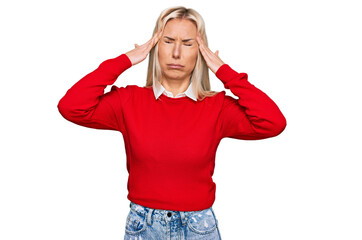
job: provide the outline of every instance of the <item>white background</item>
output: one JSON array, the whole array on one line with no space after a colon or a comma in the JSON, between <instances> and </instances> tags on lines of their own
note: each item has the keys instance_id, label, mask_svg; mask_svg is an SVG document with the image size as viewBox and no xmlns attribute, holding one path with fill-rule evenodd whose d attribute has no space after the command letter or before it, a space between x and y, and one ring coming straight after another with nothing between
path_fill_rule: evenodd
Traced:
<instances>
[{"instance_id":1,"label":"white background","mask_svg":"<svg viewBox=\"0 0 362 240\"><path fill-rule=\"evenodd\" d=\"M75 240L123 239L125 223L128 212L126 157L121 133L115 131L99 130L78 126L62 118L57 108L58 101L72 85L99 66L106 59L113 58L134 48L134 43L142 44L150 39L158 16L164 8L180 5L193 8L201 14L205 21L210 50L219 50L220 58L238 72L248 72L250 82L263 91L277 103L287 120L287 128L277 137L255 141L248 141L225 138L221 142L217 152L214 179L217 186L215 202L213 206L223 240L239 239L248 240L276 239L281 240L362 239L361 151L361 97L362 63L361 10L356 1L228 1L126 1L107 0L99 1L81 0L35 1L14 1L1 4L1 64L1 76L0 227L0 239ZM120 87L130 84L145 85L148 56L145 61L125 71L114 84ZM224 90L221 81L210 71L212 89L218 91Z\"/></svg>"}]
</instances>

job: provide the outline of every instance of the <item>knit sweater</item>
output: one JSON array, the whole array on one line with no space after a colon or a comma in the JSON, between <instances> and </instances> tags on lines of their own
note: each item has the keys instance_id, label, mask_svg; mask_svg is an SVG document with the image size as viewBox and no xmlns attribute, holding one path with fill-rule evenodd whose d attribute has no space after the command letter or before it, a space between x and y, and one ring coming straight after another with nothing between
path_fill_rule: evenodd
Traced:
<instances>
[{"instance_id":1,"label":"knit sweater","mask_svg":"<svg viewBox=\"0 0 362 240\"><path fill-rule=\"evenodd\" d=\"M228 96L225 91L218 92L215 96L195 101L188 97L172 98L162 93L156 100L152 87L140 87L136 85L128 85L124 87L112 86L109 92L103 93L107 85L112 85L123 72L133 65L126 54L122 54L117 57L103 61L98 68L86 75L72 86L60 100L57 106L59 111L64 118L74 123L85 127L118 131L122 134L127 158L126 162L127 170L129 174L127 186L128 193L127 198L133 202L149 208L179 211L197 211L211 207L215 201L216 185L212 178L214 171L216 150L222 138L230 138L244 140L255 140L269 138L279 135L286 128L286 119L274 101L248 81L248 75L244 73L238 73L227 64L223 64L216 72L216 77L221 80L225 88L230 90L238 99Z\"/></svg>"}]
</instances>

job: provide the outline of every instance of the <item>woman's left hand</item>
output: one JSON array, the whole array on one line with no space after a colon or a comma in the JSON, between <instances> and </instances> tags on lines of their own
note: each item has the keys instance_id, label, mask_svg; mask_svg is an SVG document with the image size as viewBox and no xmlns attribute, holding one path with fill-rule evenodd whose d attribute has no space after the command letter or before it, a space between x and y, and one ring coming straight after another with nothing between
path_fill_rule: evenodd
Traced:
<instances>
[{"instance_id":1,"label":"woman's left hand","mask_svg":"<svg viewBox=\"0 0 362 240\"><path fill-rule=\"evenodd\" d=\"M196 39L199 46L199 49L203 56L208 66L213 73L216 74L217 70L225 63L219 58L218 54L218 50L214 53L205 45L203 40L202 40L200 35L198 32L197 35Z\"/></svg>"}]
</instances>

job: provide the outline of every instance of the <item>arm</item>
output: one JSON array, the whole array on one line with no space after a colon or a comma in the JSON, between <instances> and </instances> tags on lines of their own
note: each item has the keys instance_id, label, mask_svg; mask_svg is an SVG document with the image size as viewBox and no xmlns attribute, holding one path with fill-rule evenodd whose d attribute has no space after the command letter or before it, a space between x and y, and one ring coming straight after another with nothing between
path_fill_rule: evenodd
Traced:
<instances>
[{"instance_id":1,"label":"arm","mask_svg":"<svg viewBox=\"0 0 362 240\"><path fill-rule=\"evenodd\" d=\"M226 89L230 89L232 93L236 95L240 99L235 99L223 93L223 104L218 118L217 125L220 139L227 137L248 140L254 140L267 138L275 136L281 133L286 128L286 120L276 104L264 93L253 85L248 82L248 75L245 73L239 73L235 71L228 65L223 62L218 55L218 50L214 53L209 49L200 33L197 33L196 39L201 53L207 65L223 83Z\"/></svg>"},{"instance_id":2,"label":"arm","mask_svg":"<svg viewBox=\"0 0 362 240\"><path fill-rule=\"evenodd\" d=\"M82 126L99 129L117 130L125 133L123 113L123 107L132 94L132 87L128 86L119 88L112 86L111 91L104 95L104 89L115 82L119 75L132 66L144 60L160 38L162 34L162 29L159 29L150 40L140 46L136 44L136 48L115 58L102 62L98 68L84 77L68 90L64 97L59 101L58 106L59 111L63 117L72 122Z\"/></svg>"},{"instance_id":3,"label":"arm","mask_svg":"<svg viewBox=\"0 0 362 240\"><path fill-rule=\"evenodd\" d=\"M130 96L131 92L129 86L118 88L116 86L112 86L111 91L105 94L104 95L104 90L108 85L112 85L117 79L119 75L132 66L132 63L125 53L115 58L107 60L101 63L97 69L85 76L72 86L60 100L57 106L59 111L64 118L76 124L86 127L100 129L115 130L123 132L124 128L122 113L122 106Z\"/></svg>"},{"instance_id":4,"label":"arm","mask_svg":"<svg viewBox=\"0 0 362 240\"><path fill-rule=\"evenodd\" d=\"M226 137L247 140L254 140L263 139L279 135L286 128L286 119L272 99L270 99L267 95L252 84L248 82L248 75L245 73L239 73L235 71L227 64L224 64L217 70L216 75L223 83L225 88L228 89L240 99L236 99L229 96L225 95L221 111L219 117L218 125L220 132L220 138Z\"/></svg>"}]
</instances>

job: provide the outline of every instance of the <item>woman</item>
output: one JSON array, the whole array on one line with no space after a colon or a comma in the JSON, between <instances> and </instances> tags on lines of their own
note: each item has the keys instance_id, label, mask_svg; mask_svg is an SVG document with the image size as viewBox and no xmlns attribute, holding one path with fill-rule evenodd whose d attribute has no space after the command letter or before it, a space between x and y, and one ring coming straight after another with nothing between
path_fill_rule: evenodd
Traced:
<instances>
[{"instance_id":1,"label":"woman","mask_svg":"<svg viewBox=\"0 0 362 240\"><path fill-rule=\"evenodd\" d=\"M225 137L247 140L265 139L279 135L286 128L286 120L276 104L264 93L249 82L247 73L238 73L220 59L217 52L213 53L208 47L203 18L194 10L181 7L173 7L163 11L157 21L152 39L142 45L136 45L134 49L113 59L109 59L101 63L98 68L84 77L71 87L59 102L58 108L63 117L72 122L82 126L100 129L116 130L122 133L127 156L127 168L129 175L127 190L131 208L127 217L125 232L125 239L221 239L216 218L212 206L215 200L216 186L212 179L215 163L215 156L218 144ZM111 91L103 94L107 85L112 85L123 72L132 66L143 61L149 53L149 64L146 86L129 85L125 87L112 86ZM222 83L236 95L238 99L226 95L225 91L219 92L210 91L209 68Z\"/></svg>"}]
</instances>

